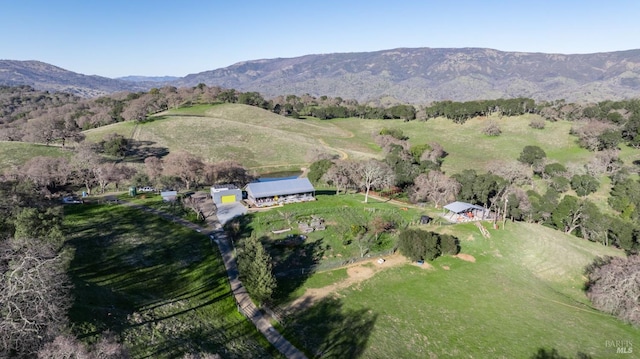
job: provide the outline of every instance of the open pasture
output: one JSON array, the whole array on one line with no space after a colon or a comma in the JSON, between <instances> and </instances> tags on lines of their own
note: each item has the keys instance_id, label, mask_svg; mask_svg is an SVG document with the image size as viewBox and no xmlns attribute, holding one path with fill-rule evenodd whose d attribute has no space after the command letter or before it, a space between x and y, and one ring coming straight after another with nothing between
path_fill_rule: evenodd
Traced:
<instances>
[{"instance_id":1,"label":"open pasture","mask_svg":"<svg viewBox=\"0 0 640 359\"><path fill-rule=\"evenodd\" d=\"M447 256L436 259L427 270L413 264L396 266L379 272L372 278L343 290L293 317L286 327L286 334L303 343L309 352L339 357L343 353L349 353L336 338L348 334L342 330L347 327L351 338L342 340L361 345L358 354L365 358L531 358L541 350L550 352L555 348L562 356L571 357L583 353L595 358L615 357L617 351L606 343L612 340L627 340L637 344L640 330L591 308L582 290L583 284L582 269L597 255L621 255L618 251L532 224L508 223L506 230L491 230L492 238L483 238L472 224L456 225L433 229L457 235L462 241L462 252L474 258L475 262ZM336 343L327 342L327 338L334 338Z\"/></svg>"},{"instance_id":2,"label":"open pasture","mask_svg":"<svg viewBox=\"0 0 640 359\"><path fill-rule=\"evenodd\" d=\"M225 357L279 357L279 354L237 310L219 253L206 236L133 208L116 205L80 205L66 208L65 224L69 232L67 244L74 252L69 269L74 286L74 304L70 311L71 327L78 337L90 342L100 333L109 330L115 333L131 352L133 358L176 358L188 353L218 353Z\"/></svg>"}]
</instances>

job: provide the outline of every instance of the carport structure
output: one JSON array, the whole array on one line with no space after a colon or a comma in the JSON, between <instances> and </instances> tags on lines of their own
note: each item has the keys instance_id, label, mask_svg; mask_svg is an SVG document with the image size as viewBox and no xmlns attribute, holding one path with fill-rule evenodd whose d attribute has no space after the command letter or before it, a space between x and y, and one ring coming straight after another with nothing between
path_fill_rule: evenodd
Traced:
<instances>
[{"instance_id":1,"label":"carport structure","mask_svg":"<svg viewBox=\"0 0 640 359\"><path fill-rule=\"evenodd\" d=\"M489 210L477 205L472 204L464 202L457 201L446 205L443 208L449 212L447 213L443 213L443 217L447 219L452 222L460 222L477 221L482 220L489 219L490 215Z\"/></svg>"}]
</instances>

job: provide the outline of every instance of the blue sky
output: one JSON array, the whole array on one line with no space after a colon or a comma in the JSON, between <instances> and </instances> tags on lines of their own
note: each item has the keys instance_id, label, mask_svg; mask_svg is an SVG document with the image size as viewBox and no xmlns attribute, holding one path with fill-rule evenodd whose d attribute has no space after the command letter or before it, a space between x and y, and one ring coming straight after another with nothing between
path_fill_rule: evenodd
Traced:
<instances>
[{"instance_id":1,"label":"blue sky","mask_svg":"<svg viewBox=\"0 0 640 359\"><path fill-rule=\"evenodd\" d=\"M394 1L328 0L323 1L285 0L244 1L146 0L2 0L0 10L0 59L25 60L39 60L79 73L112 77L131 75L161 76L166 75L180 76L228 66L240 61L324 53L374 51L402 47L486 47L506 51L565 53L588 53L624 50L640 48L640 1L541 0L535 1L452 1L398 0Z\"/></svg>"}]
</instances>

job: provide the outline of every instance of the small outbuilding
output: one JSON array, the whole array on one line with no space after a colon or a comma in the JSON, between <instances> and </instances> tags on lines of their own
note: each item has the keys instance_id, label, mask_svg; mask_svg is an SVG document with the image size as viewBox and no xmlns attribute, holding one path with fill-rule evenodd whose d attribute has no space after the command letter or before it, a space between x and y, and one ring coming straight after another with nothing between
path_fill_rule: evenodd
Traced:
<instances>
[{"instance_id":1,"label":"small outbuilding","mask_svg":"<svg viewBox=\"0 0 640 359\"><path fill-rule=\"evenodd\" d=\"M213 202L217 205L234 203L242 201L242 191L233 184L223 184L221 185L215 185L211 187L210 191Z\"/></svg>"},{"instance_id":2,"label":"small outbuilding","mask_svg":"<svg viewBox=\"0 0 640 359\"><path fill-rule=\"evenodd\" d=\"M177 191L162 191L161 194L162 200L165 202L173 202L177 200Z\"/></svg>"},{"instance_id":3,"label":"small outbuilding","mask_svg":"<svg viewBox=\"0 0 640 359\"><path fill-rule=\"evenodd\" d=\"M420 224L424 225L429 224L432 220L432 218L430 216L426 215L422 215L420 218Z\"/></svg>"},{"instance_id":4,"label":"small outbuilding","mask_svg":"<svg viewBox=\"0 0 640 359\"><path fill-rule=\"evenodd\" d=\"M264 207L315 200L315 189L307 178L296 178L294 179L289 179L261 182L249 183L245 189L247 193L247 199L250 204L259 207Z\"/></svg>"}]
</instances>

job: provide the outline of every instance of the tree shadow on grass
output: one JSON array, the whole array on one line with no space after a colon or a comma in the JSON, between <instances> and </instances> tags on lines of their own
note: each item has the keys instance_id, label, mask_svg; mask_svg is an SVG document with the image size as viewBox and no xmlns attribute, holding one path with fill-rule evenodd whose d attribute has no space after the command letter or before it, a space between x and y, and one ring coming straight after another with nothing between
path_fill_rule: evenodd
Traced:
<instances>
[{"instance_id":1,"label":"tree shadow on grass","mask_svg":"<svg viewBox=\"0 0 640 359\"><path fill-rule=\"evenodd\" d=\"M204 236L179 227L155 216L143 215L137 210L125 207L113 207L108 210L97 205L82 207L87 212L75 213L77 222L73 227L72 237L66 244L76 252L70 264L69 272L75 287L75 299L69 314L75 332L79 337L88 339L106 330L111 330L120 334L151 323L174 322L195 312L207 311L218 307L217 303L229 301L230 295L224 267L216 254L211 249L208 239Z\"/></svg>"},{"instance_id":2,"label":"tree shadow on grass","mask_svg":"<svg viewBox=\"0 0 640 359\"><path fill-rule=\"evenodd\" d=\"M293 299L295 293L315 271L315 267L319 264L325 250L323 243L323 238L315 241L294 246L284 244L280 245L272 243L268 249L273 259L275 264L273 269L277 280L278 285L274 294L273 299L274 303L284 303Z\"/></svg>"},{"instance_id":3,"label":"tree shadow on grass","mask_svg":"<svg viewBox=\"0 0 640 359\"><path fill-rule=\"evenodd\" d=\"M288 323L284 333L286 337L306 350L309 357L335 358L356 358L361 356L367 346L368 341L378 316L367 309L353 309L345 308L341 300L332 298L326 298L309 308L299 313Z\"/></svg>"},{"instance_id":4,"label":"tree shadow on grass","mask_svg":"<svg viewBox=\"0 0 640 359\"><path fill-rule=\"evenodd\" d=\"M284 303L292 299L294 292L304 284L309 277L313 274L323 255L325 250L322 239L311 242L307 242L306 236L301 236L297 234L282 234L283 238L271 238L267 236L260 237L260 241L272 259L273 272L277 280L277 287L272 298L272 304ZM252 213L239 217L237 217L226 223L224 227L236 246L245 238L251 236L253 229L250 224L253 219Z\"/></svg>"},{"instance_id":5,"label":"tree shadow on grass","mask_svg":"<svg viewBox=\"0 0 640 359\"><path fill-rule=\"evenodd\" d=\"M129 140L127 151L127 156L126 161L140 163L144 162L145 158L150 157L156 157L161 158L169 154L169 149L165 147L159 146L152 146L156 143L152 141Z\"/></svg>"},{"instance_id":6,"label":"tree shadow on grass","mask_svg":"<svg viewBox=\"0 0 640 359\"><path fill-rule=\"evenodd\" d=\"M539 348L535 354L534 354L529 358L534 359L570 359L572 358L561 355L560 354L557 349L553 348L549 349L545 348ZM577 359L590 359L593 358L589 355L578 351L575 357Z\"/></svg>"}]
</instances>

